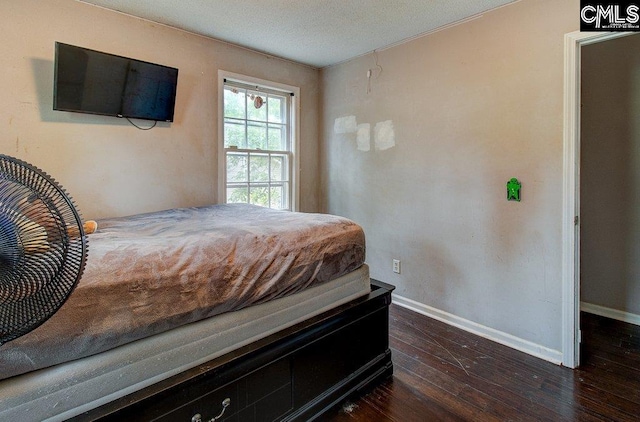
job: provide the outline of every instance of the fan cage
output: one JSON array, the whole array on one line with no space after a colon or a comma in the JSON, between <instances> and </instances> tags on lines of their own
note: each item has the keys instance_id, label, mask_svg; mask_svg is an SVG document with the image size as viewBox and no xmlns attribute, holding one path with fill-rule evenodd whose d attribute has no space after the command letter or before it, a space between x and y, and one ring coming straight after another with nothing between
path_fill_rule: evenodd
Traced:
<instances>
[{"instance_id":1,"label":"fan cage","mask_svg":"<svg viewBox=\"0 0 640 422\"><path fill-rule=\"evenodd\" d=\"M80 280L85 266L88 249L87 239L82 226L82 219L72 200L55 180L38 168L18 159L0 154L0 345L26 334L46 321L62 306Z\"/></svg>"}]
</instances>

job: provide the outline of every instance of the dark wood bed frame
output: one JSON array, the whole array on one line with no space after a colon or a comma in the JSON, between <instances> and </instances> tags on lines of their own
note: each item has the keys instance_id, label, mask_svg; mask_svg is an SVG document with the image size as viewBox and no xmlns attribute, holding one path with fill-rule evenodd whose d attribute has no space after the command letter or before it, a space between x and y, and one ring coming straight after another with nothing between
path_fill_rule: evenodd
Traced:
<instances>
[{"instance_id":1,"label":"dark wood bed frame","mask_svg":"<svg viewBox=\"0 0 640 422\"><path fill-rule=\"evenodd\" d=\"M209 421L220 415L216 421L238 422L279 421L310 421L349 397L359 394L392 374L393 370L388 339L388 312L393 286L372 279L372 290L370 294L298 324L189 370L78 416L73 419L79 421L103 420L108 421Z\"/></svg>"}]
</instances>

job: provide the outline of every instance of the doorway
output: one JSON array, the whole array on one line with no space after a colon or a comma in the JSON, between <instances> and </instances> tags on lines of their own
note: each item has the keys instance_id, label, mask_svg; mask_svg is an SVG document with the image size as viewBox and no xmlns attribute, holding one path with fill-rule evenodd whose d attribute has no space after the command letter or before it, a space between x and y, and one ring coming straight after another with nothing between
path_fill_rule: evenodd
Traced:
<instances>
[{"instance_id":1,"label":"doorway","mask_svg":"<svg viewBox=\"0 0 640 422\"><path fill-rule=\"evenodd\" d=\"M563 365L575 369L580 363L580 341L581 337L580 326L580 149L581 59L581 48L584 46L634 34L635 33L595 32L573 32L565 36L565 77L564 100L563 205L563 274L562 283L563 305L562 337Z\"/></svg>"}]
</instances>

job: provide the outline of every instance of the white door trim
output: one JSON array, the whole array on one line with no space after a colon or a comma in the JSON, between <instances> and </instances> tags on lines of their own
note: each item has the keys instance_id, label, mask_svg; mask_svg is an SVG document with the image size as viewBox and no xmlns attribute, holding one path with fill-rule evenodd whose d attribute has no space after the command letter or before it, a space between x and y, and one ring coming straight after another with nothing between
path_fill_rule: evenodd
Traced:
<instances>
[{"instance_id":1,"label":"white door trim","mask_svg":"<svg viewBox=\"0 0 640 422\"><path fill-rule=\"evenodd\" d=\"M580 50L582 46L634 34L633 32L581 32L577 31L565 35L564 58L564 113L563 178L562 263L562 345L563 365L572 368L579 366L580 347L579 343L580 281L580 259L579 250L580 232L579 228L580 208L580 93L581 82Z\"/></svg>"}]
</instances>

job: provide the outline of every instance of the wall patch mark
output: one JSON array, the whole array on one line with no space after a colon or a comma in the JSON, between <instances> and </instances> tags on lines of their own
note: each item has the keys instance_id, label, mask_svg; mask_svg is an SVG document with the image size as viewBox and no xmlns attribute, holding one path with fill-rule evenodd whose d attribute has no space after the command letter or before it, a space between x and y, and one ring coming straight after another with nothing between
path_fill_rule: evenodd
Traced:
<instances>
[{"instance_id":1,"label":"wall patch mark","mask_svg":"<svg viewBox=\"0 0 640 422\"><path fill-rule=\"evenodd\" d=\"M357 143L357 149L360 151L370 151L370 123L365 123L357 126L357 135L356 139Z\"/></svg>"},{"instance_id":2,"label":"wall patch mark","mask_svg":"<svg viewBox=\"0 0 640 422\"><path fill-rule=\"evenodd\" d=\"M375 125L374 130L374 135L375 149L380 151L385 150L391 148L395 146L395 136L393 124L392 120L386 120L388 121L379 122Z\"/></svg>"},{"instance_id":3,"label":"wall patch mark","mask_svg":"<svg viewBox=\"0 0 640 422\"><path fill-rule=\"evenodd\" d=\"M351 115L352 116L345 116L336 118L334 122L334 131L336 134L353 133L357 132L357 122L355 116Z\"/></svg>"}]
</instances>

